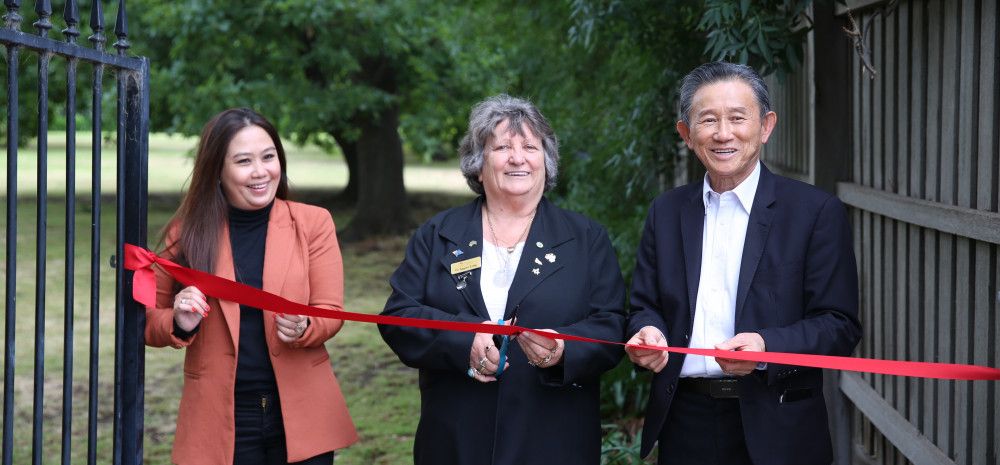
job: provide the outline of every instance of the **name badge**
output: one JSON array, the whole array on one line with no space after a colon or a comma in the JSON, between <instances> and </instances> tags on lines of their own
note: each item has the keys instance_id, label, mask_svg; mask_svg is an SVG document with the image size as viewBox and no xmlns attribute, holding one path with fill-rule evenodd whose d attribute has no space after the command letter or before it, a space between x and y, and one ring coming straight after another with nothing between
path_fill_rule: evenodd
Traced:
<instances>
[{"instance_id":1,"label":"name badge","mask_svg":"<svg viewBox=\"0 0 1000 465\"><path fill-rule=\"evenodd\" d=\"M482 261L481 257L475 257L473 258L457 262L451 264L451 274L456 274L475 269L482 267Z\"/></svg>"}]
</instances>

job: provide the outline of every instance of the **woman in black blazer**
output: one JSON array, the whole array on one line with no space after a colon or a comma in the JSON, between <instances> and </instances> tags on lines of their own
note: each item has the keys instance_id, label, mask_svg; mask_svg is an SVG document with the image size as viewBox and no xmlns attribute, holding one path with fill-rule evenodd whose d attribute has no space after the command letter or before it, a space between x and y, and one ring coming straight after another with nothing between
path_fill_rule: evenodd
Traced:
<instances>
[{"instance_id":1,"label":"woman in black blazer","mask_svg":"<svg viewBox=\"0 0 1000 465\"><path fill-rule=\"evenodd\" d=\"M460 147L461 169L473 191L481 195L469 204L441 212L419 228L410 241L404 259L389 281L393 291L382 314L452 321L518 325L561 333L618 341L624 338L624 286L617 260L604 227L586 217L561 209L545 199L543 193L554 186L558 167L558 142L548 122L530 102L502 94L476 104L470 115L469 129ZM599 377L617 364L623 353L619 347L556 340L526 333L509 340L484 333L475 334L380 325L381 335L405 365L420 369L421 415L414 446L414 464L599 464L600 456Z\"/></svg>"}]
</instances>

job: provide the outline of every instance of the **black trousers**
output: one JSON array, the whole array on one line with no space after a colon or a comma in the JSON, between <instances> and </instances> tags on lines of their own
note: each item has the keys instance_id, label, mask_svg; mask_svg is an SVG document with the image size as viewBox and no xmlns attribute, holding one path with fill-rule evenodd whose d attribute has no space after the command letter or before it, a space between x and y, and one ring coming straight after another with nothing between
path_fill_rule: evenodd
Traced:
<instances>
[{"instance_id":1,"label":"black trousers","mask_svg":"<svg viewBox=\"0 0 1000 465\"><path fill-rule=\"evenodd\" d=\"M287 452L279 399L276 393L265 393L261 394L235 394L235 438L234 465L333 465L334 455L332 451L292 464L287 461Z\"/></svg>"},{"instance_id":2,"label":"black trousers","mask_svg":"<svg viewBox=\"0 0 1000 465\"><path fill-rule=\"evenodd\" d=\"M674 396L659 439L658 465L752 465L746 446L738 399L717 399L681 388Z\"/></svg>"}]
</instances>

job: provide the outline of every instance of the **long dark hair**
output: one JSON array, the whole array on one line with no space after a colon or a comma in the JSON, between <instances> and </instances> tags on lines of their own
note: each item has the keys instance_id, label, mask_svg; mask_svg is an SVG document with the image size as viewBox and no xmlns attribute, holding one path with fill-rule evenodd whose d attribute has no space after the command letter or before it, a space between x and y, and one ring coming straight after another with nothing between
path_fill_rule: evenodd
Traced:
<instances>
[{"instance_id":1,"label":"long dark hair","mask_svg":"<svg viewBox=\"0 0 1000 465\"><path fill-rule=\"evenodd\" d=\"M246 108L232 108L215 115L203 128L197 149L190 185L178 209L162 232L160 241L173 256L176 262L204 272L213 273L218 249L219 234L227 218L228 204L220 184L222 170L229 145L238 131L250 126L258 126L268 133L275 145L282 173L276 192L276 198L287 199L289 191L286 172L286 156L279 136L273 124L252 109ZM175 242L166 245L166 233L176 227L180 230Z\"/></svg>"}]
</instances>

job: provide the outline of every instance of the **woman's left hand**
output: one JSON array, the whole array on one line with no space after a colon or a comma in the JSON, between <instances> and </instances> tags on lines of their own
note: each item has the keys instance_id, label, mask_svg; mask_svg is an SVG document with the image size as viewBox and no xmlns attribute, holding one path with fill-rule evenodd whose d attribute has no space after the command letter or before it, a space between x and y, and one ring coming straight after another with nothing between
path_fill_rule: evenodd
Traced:
<instances>
[{"instance_id":1,"label":"woman's left hand","mask_svg":"<svg viewBox=\"0 0 1000 465\"><path fill-rule=\"evenodd\" d=\"M308 316L278 314L274 314L278 338L284 342L289 343L298 340L304 333L309 324Z\"/></svg>"},{"instance_id":2,"label":"woman's left hand","mask_svg":"<svg viewBox=\"0 0 1000 465\"><path fill-rule=\"evenodd\" d=\"M563 357L565 344L563 340L559 339L551 339L534 333L524 332L518 335L516 339L531 365L541 368L547 368L561 363ZM549 329L541 329L540 331L558 334L556 331Z\"/></svg>"}]
</instances>

